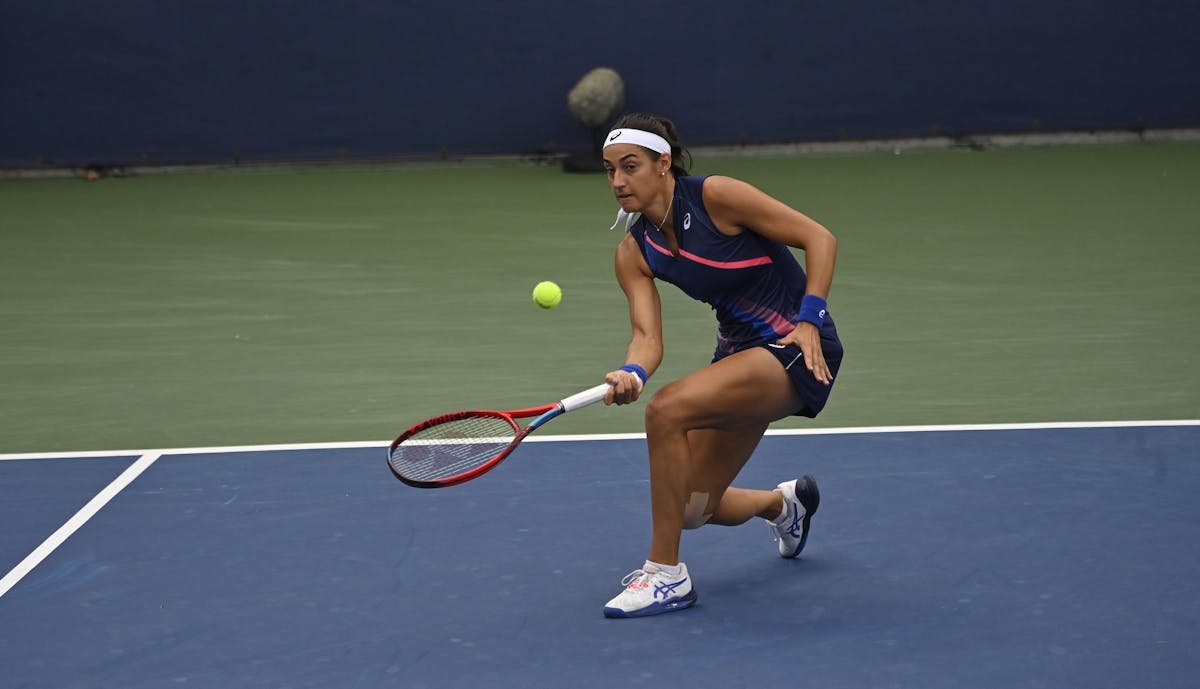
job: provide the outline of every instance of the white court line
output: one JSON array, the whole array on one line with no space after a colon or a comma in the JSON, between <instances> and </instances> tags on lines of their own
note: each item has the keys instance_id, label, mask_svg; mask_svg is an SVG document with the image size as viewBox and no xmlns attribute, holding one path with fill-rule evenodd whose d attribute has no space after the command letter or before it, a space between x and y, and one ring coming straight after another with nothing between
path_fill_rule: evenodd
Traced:
<instances>
[{"instance_id":1,"label":"white court line","mask_svg":"<svg viewBox=\"0 0 1200 689\"><path fill-rule=\"evenodd\" d=\"M90 451L62 451L56 452L0 454L0 460L95 458L131 456L141 456L152 452L167 455L209 454L226 453L261 452L318 449L346 449L380 447L387 447L391 441L360 441L358 442L339 442L296 444L279 444L265 445L146 449L134 450Z\"/></svg>"},{"instance_id":2,"label":"white court line","mask_svg":"<svg viewBox=\"0 0 1200 689\"><path fill-rule=\"evenodd\" d=\"M972 424L813 428L787 429L769 429L765 435L835 435L938 432L1032 430L1149 427L1200 426L1200 419L1162 420ZM26 453L0 454L0 460L99 458L104 457L141 456L153 453L164 455L183 455L287 451L329 449L386 448L391 441L357 441L296 444L278 444L129 450ZM645 433L586 434L566 435L539 435L535 433L523 442L564 442L645 439Z\"/></svg>"},{"instance_id":3,"label":"white court line","mask_svg":"<svg viewBox=\"0 0 1200 689\"><path fill-rule=\"evenodd\" d=\"M56 531L0 580L0 599L23 578L88 521L113 498L159 458L162 453L148 453L143 455L96 495Z\"/></svg>"},{"instance_id":4,"label":"white court line","mask_svg":"<svg viewBox=\"0 0 1200 689\"><path fill-rule=\"evenodd\" d=\"M807 435L876 433L930 432L1017 430L1089 429L1094 428L1156 427L1200 426L1200 420L1194 419L1174 420L1116 421L1082 422L1046 422L946 425L882 426L874 427L810 429L790 429L768 430L767 435Z\"/></svg>"},{"instance_id":5,"label":"white court line","mask_svg":"<svg viewBox=\"0 0 1200 689\"><path fill-rule=\"evenodd\" d=\"M1148 427L1200 426L1200 420L1157 420L1149 421L1054 422L991 424L929 425L781 429L768 429L764 435L771 436L839 435L897 433L1030 430ZM645 433L633 434L531 436L523 442L530 442L645 439Z\"/></svg>"}]
</instances>

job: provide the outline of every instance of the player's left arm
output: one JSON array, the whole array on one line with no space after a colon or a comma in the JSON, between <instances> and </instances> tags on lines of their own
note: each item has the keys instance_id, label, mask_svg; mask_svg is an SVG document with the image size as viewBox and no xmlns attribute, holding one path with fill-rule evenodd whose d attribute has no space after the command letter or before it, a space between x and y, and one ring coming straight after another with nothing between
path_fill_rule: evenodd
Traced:
<instances>
[{"instance_id":1,"label":"player's left arm","mask_svg":"<svg viewBox=\"0 0 1200 689\"><path fill-rule=\"evenodd\" d=\"M745 182L728 177L714 176L706 179L703 189L705 206L719 230L728 234L751 231L770 239L805 251L806 293L827 301L832 282L837 253L837 239L827 228L806 215ZM806 365L818 380L827 385L833 380L820 347L819 327L803 320L792 332L780 339L778 343L798 345L803 352Z\"/></svg>"}]
</instances>

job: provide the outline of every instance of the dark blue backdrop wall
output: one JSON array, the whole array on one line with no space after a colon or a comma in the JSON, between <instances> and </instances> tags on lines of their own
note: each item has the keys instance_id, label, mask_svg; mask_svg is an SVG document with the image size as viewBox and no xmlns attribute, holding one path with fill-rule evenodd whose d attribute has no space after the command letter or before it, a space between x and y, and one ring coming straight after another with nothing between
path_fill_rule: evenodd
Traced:
<instances>
[{"instance_id":1,"label":"dark blue backdrop wall","mask_svg":"<svg viewBox=\"0 0 1200 689\"><path fill-rule=\"evenodd\" d=\"M110 0L104 3L0 0L0 164L7 167L91 163L151 163L536 152L588 147L589 137L566 108L566 93L586 71L601 65L618 69L626 83L627 108L672 115L690 145L1014 131L1187 126L1200 124L1200 6L1195 0L1049 0L888 2L883 0L802 0L798 2L529 0L504 3L359 0L317 3L300 0Z\"/></svg>"}]
</instances>

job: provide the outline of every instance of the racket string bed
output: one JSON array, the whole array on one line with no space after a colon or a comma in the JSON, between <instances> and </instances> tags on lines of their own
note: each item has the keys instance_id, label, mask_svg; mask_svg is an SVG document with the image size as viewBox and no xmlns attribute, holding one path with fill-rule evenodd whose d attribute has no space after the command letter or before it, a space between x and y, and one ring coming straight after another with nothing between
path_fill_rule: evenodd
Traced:
<instances>
[{"instance_id":1,"label":"racket string bed","mask_svg":"<svg viewBox=\"0 0 1200 689\"><path fill-rule=\"evenodd\" d=\"M511 444L518 433L512 422L500 416L468 416L435 424L414 433L405 439L392 450L389 459L395 469L414 480L437 480L467 472L491 460Z\"/></svg>"},{"instance_id":2,"label":"racket string bed","mask_svg":"<svg viewBox=\"0 0 1200 689\"><path fill-rule=\"evenodd\" d=\"M389 446L388 459L392 473L403 482L416 488L439 488L458 484L482 475L503 461L526 436L549 421L565 413L603 401L612 387L606 382L562 399L556 403L507 411L491 410L463 411L431 418L406 430ZM523 430L515 420L534 417Z\"/></svg>"}]
</instances>

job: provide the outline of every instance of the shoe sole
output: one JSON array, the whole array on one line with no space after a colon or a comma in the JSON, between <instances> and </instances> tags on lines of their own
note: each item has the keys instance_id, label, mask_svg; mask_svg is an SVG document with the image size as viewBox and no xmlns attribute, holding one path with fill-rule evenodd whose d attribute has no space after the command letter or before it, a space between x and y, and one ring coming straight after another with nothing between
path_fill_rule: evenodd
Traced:
<instances>
[{"instance_id":1,"label":"shoe sole","mask_svg":"<svg viewBox=\"0 0 1200 689\"><path fill-rule=\"evenodd\" d=\"M617 608L604 607L604 616L608 618L633 618L650 616L685 609L696 603L698 598L695 588L683 597L664 603L656 603L641 609L633 611L627 611Z\"/></svg>"},{"instance_id":2,"label":"shoe sole","mask_svg":"<svg viewBox=\"0 0 1200 689\"><path fill-rule=\"evenodd\" d=\"M796 498L805 509L806 513L802 521L802 535L799 543L795 550L789 555L783 556L789 559L797 557L805 547L810 527L812 517L819 508L820 500L820 494L815 478L810 475L805 475L797 483Z\"/></svg>"}]
</instances>

